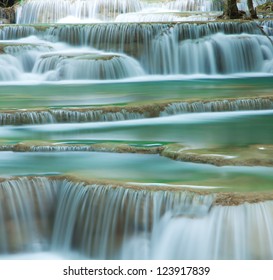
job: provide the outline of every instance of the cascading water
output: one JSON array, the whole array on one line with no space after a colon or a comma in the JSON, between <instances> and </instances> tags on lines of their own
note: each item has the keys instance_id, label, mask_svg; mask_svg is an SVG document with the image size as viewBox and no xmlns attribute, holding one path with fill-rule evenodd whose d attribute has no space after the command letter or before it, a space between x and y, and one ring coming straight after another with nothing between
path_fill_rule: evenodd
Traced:
<instances>
[{"instance_id":1,"label":"cascading water","mask_svg":"<svg viewBox=\"0 0 273 280\"><path fill-rule=\"evenodd\" d=\"M60 250L71 250L71 248L77 249L86 255L95 258L103 259L107 258L120 258L120 249L123 243L134 236L140 235L149 240L153 227L157 225L162 215L167 212L179 213L190 212L194 215L198 215L198 212L206 212L211 205L212 197L200 196L196 196L182 192L166 192L162 191L148 192L144 190L135 191L134 189L129 189L110 186L102 187L98 185L75 187L74 183L67 183L59 195L60 196L59 205L57 211L53 236L53 248ZM81 231L81 238L78 237Z\"/></svg>"},{"instance_id":2,"label":"cascading water","mask_svg":"<svg viewBox=\"0 0 273 280\"><path fill-rule=\"evenodd\" d=\"M18 12L17 17L17 23L24 24L35 23L39 22L46 23L53 23L61 19L69 16L73 16L76 18L82 19L105 20L110 19L121 13L131 12L135 12L141 10L142 4L137 0L79 0L75 1L69 0L59 0L58 2L51 0L30 0L25 2Z\"/></svg>"},{"instance_id":3,"label":"cascading water","mask_svg":"<svg viewBox=\"0 0 273 280\"><path fill-rule=\"evenodd\" d=\"M104 108L106 109L88 108L78 108L54 109L46 111L41 110L33 111L16 111L0 112L0 124L5 125L41 124L56 123L69 123L92 122L103 122L131 120L173 115L185 113L218 112L248 110L266 110L273 109L273 100L269 98L256 98L254 99L246 99L213 101L209 102L174 102L170 104L161 104L157 110L151 107L144 106L114 109ZM146 109L145 113L142 112Z\"/></svg>"},{"instance_id":4,"label":"cascading water","mask_svg":"<svg viewBox=\"0 0 273 280\"><path fill-rule=\"evenodd\" d=\"M0 192L2 201L0 210L1 240L1 253L38 250L42 250L56 252L68 253L72 250L82 256L99 259L215 259L272 259L273 245L272 202L263 202L252 204L246 203L236 206L228 206L214 205L216 196L208 194L204 195L178 190L157 190L152 187L152 191L134 186L129 187L123 186L77 183L64 179L26 178L8 180L0 183Z\"/></svg>"},{"instance_id":5,"label":"cascading water","mask_svg":"<svg viewBox=\"0 0 273 280\"><path fill-rule=\"evenodd\" d=\"M184 12L195 11L200 12L223 11L224 1L202 0L181 0L159 1L135 0L60 0L57 2L53 0L26 0L21 7L18 8L17 13L17 23L21 24L40 23L54 23L58 21L63 23L76 22L94 22L120 20L124 21L125 18L130 21L142 21L143 16L149 19L156 18L159 22L159 19L164 19L168 21L177 21L184 20L182 15L179 13ZM248 10L246 1L241 1L238 7L242 10ZM193 15L193 19L186 14L186 18L189 20L197 20L199 18ZM254 1L254 7L265 2L267 1ZM163 13L166 15L162 17Z\"/></svg>"},{"instance_id":6,"label":"cascading water","mask_svg":"<svg viewBox=\"0 0 273 280\"><path fill-rule=\"evenodd\" d=\"M110 54L98 54L94 53L86 54L65 54L67 53L60 54L55 54L42 56L35 66L33 70L34 73L45 73L50 71L50 75L47 76L47 80L72 80L83 79L90 80L105 79L103 80L120 79L130 77L143 76L144 72L136 60L124 55Z\"/></svg>"},{"instance_id":7,"label":"cascading water","mask_svg":"<svg viewBox=\"0 0 273 280\"><path fill-rule=\"evenodd\" d=\"M42 178L31 180L22 179L0 182L0 197L1 201L0 206L0 250L2 254L31 251L39 251L48 249L50 242L50 236L52 230L56 199L56 189L54 184L49 184L46 179Z\"/></svg>"},{"instance_id":8,"label":"cascading water","mask_svg":"<svg viewBox=\"0 0 273 280\"><path fill-rule=\"evenodd\" d=\"M152 192L115 186L105 186L96 184L88 185L81 183L75 183L65 180L48 180L44 178L23 178L2 182L0 186L0 192L2 200L0 222L2 234L1 246L7 247L0 247L1 253L33 250L32 246L42 241L36 241L35 237L41 239L42 234L47 236L48 241L52 239L52 250L67 251L76 250L89 257L96 258L120 258L120 248L128 239L140 234L149 239L154 226L158 224L163 214L169 212L177 214L189 213L195 215L206 214L212 203L213 196L196 195L185 192L175 191L171 192L161 191ZM9 228L8 224L14 221L14 227ZM40 234L36 236L38 228L40 228ZM55 221L52 231L53 220ZM57 208L52 206L57 204ZM13 239L17 241L15 244Z\"/></svg>"},{"instance_id":9,"label":"cascading water","mask_svg":"<svg viewBox=\"0 0 273 280\"><path fill-rule=\"evenodd\" d=\"M273 240L272 239L272 219L271 215L273 205L272 201L255 204L245 204L237 206L219 206L213 207L208 215L200 219L189 217L173 217L166 215L158 226L156 231L161 233L155 236L154 244L165 244L162 246L155 246L153 253L153 258L162 259L244 259L272 259Z\"/></svg>"},{"instance_id":10,"label":"cascading water","mask_svg":"<svg viewBox=\"0 0 273 280\"><path fill-rule=\"evenodd\" d=\"M67 258L108 259L273 259L272 188L272 79L273 65L272 20L222 22L215 19L222 9L223 1L193 0L58 0L27 0L17 7L17 25L0 25L0 150L1 154L0 183L0 257L7 258L21 253L48 252ZM212 22L191 22L208 19ZM249 155L244 154L243 149L248 149Z\"/></svg>"},{"instance_id":11,"label":"cascading water","mask_svg":"<svg viewBox=\"0 0 273 280\"><path fill-rule=\"evenodd\" d=\"M203 25L189 24L175 24L171 26L164 24L149 25L145 24L126 24L68 26L50 27L44 31L31 29L40 39L33 37L12 41L3 41L1 60L7 67L5 71L1 71L0 80L24 80L28 79L49 80L105 80L131 78L143 76L147 73L151 75L163 74L168 75L175 75L182 74L186 75L199 74L213 75L252 72L272 72L273 56L273 45L269 38L262 34L257 24L253 23L239 24L212 23ZM9 28L2 28L2 38L14 37L13 31ZM78 45L73 47L64 44L49 42L59 40ZM33 75L24 75L29 72Z\"/></svg>"},{"instance_id":12,"label":"cascading water","mask_svg":"<svg viewBox=\"0 0 273 280\"><path fill-rule=\"evenodd\" d=\"M153 73L168 74L176 74L180 73L185 74L213 74L224 73L222 74L245 72L260 72L264 67L264 61L272 63L273 55L273 47L270 41L262 36L251 36L244 34L240 36L236 35L231 35L215 34L215 35L193 40L186 40L177 44L175 39L170 36L163 36L158 40L154 40L153 45L153 51L149 57L150 58L149 65L153 67L149 70Z\"/></svg>"}]
</instances>

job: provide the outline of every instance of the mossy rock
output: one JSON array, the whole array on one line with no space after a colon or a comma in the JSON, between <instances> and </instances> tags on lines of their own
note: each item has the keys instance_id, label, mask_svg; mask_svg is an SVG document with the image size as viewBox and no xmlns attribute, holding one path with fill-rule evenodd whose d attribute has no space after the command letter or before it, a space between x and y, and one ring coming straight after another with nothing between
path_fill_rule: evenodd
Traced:
<instances>
[{"instance_id":1,"label":"mossy rock","mask_svg":"<svg viewBox=\"0 0 273 280\"><path fill-rule=\"evenodd\" d=\"M273 145L253 145L245 147L233 147L213 148L193 149L184 147L178 144L172 144L166 146L164 150L161 153L162 156L168 157L174 160L197 163L206 164L211 164L217 166L262 166L273 167Z\"/></svg>"},{"instance_id":2,"label":"mossy rock","mask_svg":"<svg viewBox=\"0 0 273 280\"><path fill-rule=\"evenodd\" d=\"M11 24L15 23L16 17L15 12L16 8L13 6L14 7L9 7L1 8L0 6L0 23L5 24Z\"/></svg>"},{"instance_id":3,"label":"mossy rock","mask_svg":"<svg viewBox=\"0 0 273 280\"><path fill-rule=\"evenodd\" d=\"M47 46L45 43L45 45L41 44L27 43L7 42L9 43L5 42L0 42L0 54L3 53L1 54L5 53L5 48L10 47L24 47L28 48L27 47L35 49L36 48L43 47L47 47L50 51L52 48L51 46Z\"/></svg>"},{"instance_id":4,"label":"mossy rock","mask_svg":"<svg viewBox=\"0 0 273 280\"><path fill-rule=\"evenodd\" d=\"M269 1L271 2L267 2L263 4L256 7L257 12L273 12L273 2Z\"/></svg>"}]
</instances>

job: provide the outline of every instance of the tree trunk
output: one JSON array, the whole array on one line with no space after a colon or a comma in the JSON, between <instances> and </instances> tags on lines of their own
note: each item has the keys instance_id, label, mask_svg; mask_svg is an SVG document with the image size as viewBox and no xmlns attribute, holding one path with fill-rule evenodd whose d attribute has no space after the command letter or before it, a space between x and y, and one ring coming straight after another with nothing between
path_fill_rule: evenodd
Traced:
<instances>
[{"instance_id":1,"label":"tree trunk","mask_svg":"<svg viewBox=\"0 0 273 280\"><path fill-rule=\"evenodd\" d=\"M15 4L15 0L0 0L0 7L4 7L5 8L6 7L10 7L14 5Z\"/></svg>"},{"instance_id":2,"label":"tree trunk","mask_svg":"<svg viewBox=\"0 0 273 280\"><path fill-rule=\"evenodd\" d=\"M224 17L230 19L235 19L240 18L240 16L237 5L237 0L225 0L224 11Z\"/></svg>"},{"instance_id":3,"label":"tree trunk","mask_svg":"<svg viewBox=\"0 0 273 280\"><path fill-rule=\"evenodd\" d=\"M253 5L253 1L251 0L247 0L247 4L250 14L250 15L252 19L256 19L258 18L257 15L256 10Z\"/></svg>"}]
</instances>

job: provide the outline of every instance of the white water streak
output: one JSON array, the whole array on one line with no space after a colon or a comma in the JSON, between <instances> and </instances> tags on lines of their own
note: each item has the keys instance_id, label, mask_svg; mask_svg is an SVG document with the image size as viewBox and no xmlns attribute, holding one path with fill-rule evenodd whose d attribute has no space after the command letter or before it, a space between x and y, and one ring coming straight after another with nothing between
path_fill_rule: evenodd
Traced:
<instances>
[{"instance_id":1,"label":"white water streak","mask_svg":"<svg viewBox=\"0 0 273 280\"><path fill-rule=\"evenodd\" d=\"M50 217L54 212L55 198L56 200L55 187L53 184L49 184L47 180L43 178L32 180L22 179L7 181L0 184L0 251L3 253L23 251L29 251L33 252L48 248L49 244L51 228L52 221L49 220L54 217Z\"/></svg>"},{"instance_id":2,"label":"white water streak","mask_svg":"<svg viewBox=\"0 0 273 280\"><path fill-rule=\"evenodd\" d=\"M0 205L1 241L1 251L5 253L10 251L9 244L11 236L7 231L9 218L13 220L13 228L16 232L16 244L22 245L12 250L28 250L32 252L38 249L33 244L39 235L34 238L32 234L37 233L37 217L48 220L48 213L51 209L50 203L57 200L56 218L53 232L52 245L53 251L69 256L72 251L77 252L88 258L147 259L273 259L273 201L251 204L245 203L238 206L213 206L214 195L201 195L183 191L150 191L146 188L136 190L128 188L96 185L97 184L86 185L82 183L75 183L65 180L57 181L40 178L31 179L23 178L16 180L8 181L0 184L0 197L2 201ZM28 235L28 241L23 239ZM2 203L8 199L9 203ZM35 197L39 200L34 203Z\"/></svg>"},{"instance_id":3,"label":"white water streak","mask_svg":"<svg viewBox=\"0 0 273 280\"><path fill-rule=\"evenodd\" d=\"M200 218L176 217L165 216L156 230L158 234L154 236L153 244L155 245L152 250L153 258L160 259L273 259L273 224L272 220L273 206L273 201L255 204L245 204L237 206L217 206L213 208L207 216Z\"/></svg>"}]
</instances>

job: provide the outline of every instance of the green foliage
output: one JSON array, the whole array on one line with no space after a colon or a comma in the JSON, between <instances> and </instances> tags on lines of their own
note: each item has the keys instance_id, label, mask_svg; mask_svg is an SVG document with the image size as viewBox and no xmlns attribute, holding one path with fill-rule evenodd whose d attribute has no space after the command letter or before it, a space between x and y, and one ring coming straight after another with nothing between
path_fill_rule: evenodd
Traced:
<instances>
[{"instance_id":1,"label":"green foliage","mask_svg":"<svg viewBox=\"0 0 273 280\"><path fill-rule=\"evenodd\" d=\"M23 1L21 0L0 0L0 7L6 8L9 7L13 6L15 4L20 3Z\"/></svg>"}]
</instances>

